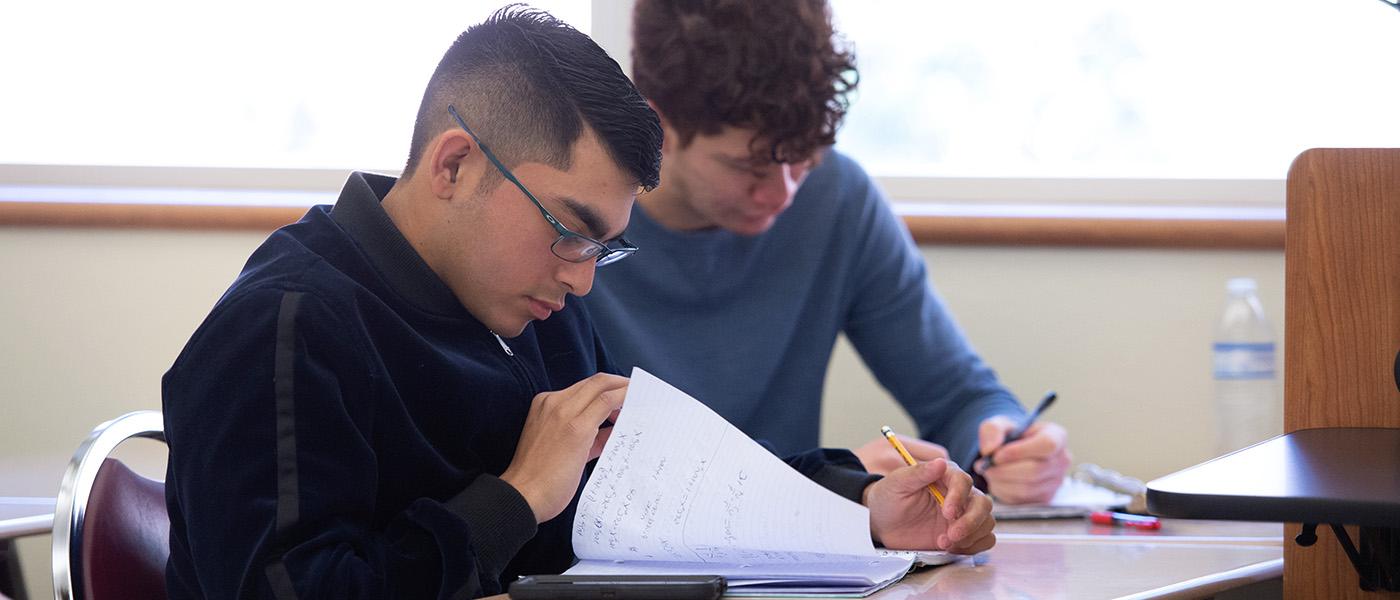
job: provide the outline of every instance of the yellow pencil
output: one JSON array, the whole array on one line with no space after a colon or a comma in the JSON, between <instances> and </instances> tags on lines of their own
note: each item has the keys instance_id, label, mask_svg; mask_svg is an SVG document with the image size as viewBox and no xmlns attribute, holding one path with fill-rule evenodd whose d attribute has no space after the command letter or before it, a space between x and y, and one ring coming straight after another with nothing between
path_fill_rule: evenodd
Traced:
<instances>
[{"instance_id":1,"label":"yellow pencil","mask_svg":"<svg viewBox=\"0 0 1400 600\"><path fill-rule=\"evenodd\" d=\"M901 456L908 465L913 466L919 464L898 439L896 435L889 426L882 426L881 431L884 436ZM942 494L932 483L927 486L939 505L942 506L944 502L944 498Z\"/></svg>"}]
</instances>

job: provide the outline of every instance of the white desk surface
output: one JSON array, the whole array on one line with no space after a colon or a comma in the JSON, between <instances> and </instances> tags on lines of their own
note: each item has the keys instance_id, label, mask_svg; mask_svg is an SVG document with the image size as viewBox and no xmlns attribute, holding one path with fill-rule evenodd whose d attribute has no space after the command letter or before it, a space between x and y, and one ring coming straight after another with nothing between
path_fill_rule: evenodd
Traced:
<instances>
[{"instance_id":1,"label":"white desk surface","mask_svg":"<svg viewBox=\"0 0 1400 600\"><path fill-rule=\"evenodd\" d=\"M1031 598L1042 599L1151 598L1199 598L1253 583L1281 578L1283 567L1283 528L1281 524L1164 519L1161 531L1149 532L1091 524L1085 518L1023 521L1002 521L997 524L998 544L989 552L945 566L916 572L871 598L882 600L908 600L941 598Z\"/></svg>"},{"instance_id":2,"label":"white desk surface","mask_svg":"<svg viewBox=\"0 0 1400 600\"><path fill-rule=\"evenodd\" d=\"M873 597L883 600L959 597L1058 598L1162 598L1207 596L1255 582L1278 578L1282 575L1283 529L1281 524L1182 520L1164 519L1161 531L1149 532L1091 524L1085 519L1002 521L997 524L998 543L990 552L946 566L917 572ZM54 497L67 457L46 459L0 460L0 539L51 532Z\"/></svg>"},{"instance_id":3,"label":"white desk surface","mask_svg":"<svg viewBox=\"0 0 1400 600\"><path fill-rule=\"evenodd\" d=\"M927 598L1035 598L1039 599L1154 598L1204 598L1236 587L1282 577L1282 546L1172 543L1157 543L1147 540L1137 543L1018 539L1000 542L987 554L945 566L914 573L873 597L883 600L909 600Z\"/></svg>"},{"instance_id":4,"label":"white desk surface","mask_svg":"<svg viewBox=\"0 0 1400 600\"><path fill-rule=\"evenodd\" d=\"M51 531L55 499L69 456L8 456L0 458L0 540L31 535L47 534Z\"/></svg>"},{"instance_id":5,"label":"white desk surface","mask_svg":"<svg viewBox=\"0 0 1400 600\"><path fill-rule=\"evenodd\" d=\"M0 540L32 535L47 534L52 530L55 498L50 497L0 497Z\"/></svg>"}]
</instances>

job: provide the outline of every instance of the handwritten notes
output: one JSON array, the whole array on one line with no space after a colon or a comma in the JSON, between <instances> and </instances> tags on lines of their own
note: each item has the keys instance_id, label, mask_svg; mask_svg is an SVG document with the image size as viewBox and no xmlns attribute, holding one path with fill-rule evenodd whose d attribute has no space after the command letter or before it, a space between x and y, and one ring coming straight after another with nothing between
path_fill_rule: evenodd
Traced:
<instances>
[{"instance_id":1,"label":"handwritten notes","mask_svg":"<svg viewBox=\"0 0 1400 600\"><path fill-rule=\"evenodd\" d=\"M810 481L699 402L639 368L634 370L622 412L579 502L571 536L575 552L583 561L569 573L716 573L734 578L777 579L868 585L896 580L910 567L911 556L880 556L871 543L868 510Z\"/></svg>"}]
</instances>

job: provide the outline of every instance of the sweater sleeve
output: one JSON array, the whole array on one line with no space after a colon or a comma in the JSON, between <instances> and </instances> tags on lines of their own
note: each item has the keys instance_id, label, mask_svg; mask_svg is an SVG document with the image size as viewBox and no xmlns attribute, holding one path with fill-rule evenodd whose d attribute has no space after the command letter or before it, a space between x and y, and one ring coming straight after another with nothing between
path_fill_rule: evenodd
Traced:
<instances>
[{"instance_id":1,"label":"sweater sleeve","mask_svg":"<svg viewBox=\"0 0 1400 600\"><path fill-rule=\"evenodd\" d=\"M785 457L784 461L819 485L858 504L861 503L865 488L882 477L867 472L854 454L844 449L814 449L802 453Z\"/></svg>"},{"instance_id":2,"label":"sweater sleeve","mask_svg":"<svg viewBox=\"0 0 1400 600\"><path fill-rule=\"evenodd\" d=\"M415 499L389 518L376 517L377 487L376 436L375 413L386 408L375 401L374 373L331 309L310 292L264 290L225 300L195 336L163 382L163 400L170 455L166 489L172 525L171 587L202 598L458 598L500 593L499 573L537 529L528 504L511 486L484 472L471 473L466 488Z\"/></svg>"},{"instance_id":3,"label":"sweater sleeve","mask_svg":"<svg viewBox=\"0 0 1400 600\"><path fill-rule=\"evenodd\" d=\"M921 437L946 446L954 460L966 469L977 448L977 431L982 420L998 414L1021 415L1024 411L1011 393L1002 386L995 374L974 351L934 290L916 245L875 184L853 161L844 166L851 171L840 191L851 196L847 210L855 230L850 234L853 247L847 272L855 274L846 281L851 300L844 331L880 383L894 396L916 422Z\"/></svg>"},{"instance_id":4,"label":"sweater sleeve","mask_svg":"<svg viewBox=\"0 0 1400 600\"><path fill-rule=\"evenodd\" d=\"M849 450L843 449L816 448L795 454L780 457L788 465L817 484L854 502L860 504L866 487L883 477L879 475L867 473L859 459ZM773 446L765 440L754 440L770 452L774 452Z\"/></svg>"}]
</instances>

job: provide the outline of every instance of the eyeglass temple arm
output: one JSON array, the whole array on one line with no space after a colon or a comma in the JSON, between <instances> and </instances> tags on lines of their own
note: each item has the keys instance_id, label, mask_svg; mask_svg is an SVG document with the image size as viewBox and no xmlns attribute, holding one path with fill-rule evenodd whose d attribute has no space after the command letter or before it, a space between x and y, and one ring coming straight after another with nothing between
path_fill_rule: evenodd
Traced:
<instances>
[{"instance_id":1,"label":"eyeglass temple arm","mask_svg":"<svg viewBox=\"0 0 1400 600\"><path fill-rule=\"evenodd\" d=\"M481 149L484 155L498 170L503 176L517 187L536 207L547 221L557 229L563 226L558 222L513 174L494 154L489 148L471 129L460 116L453 106L449 105L448 110L451 115Z\"/></svg>"}]
</instances>

